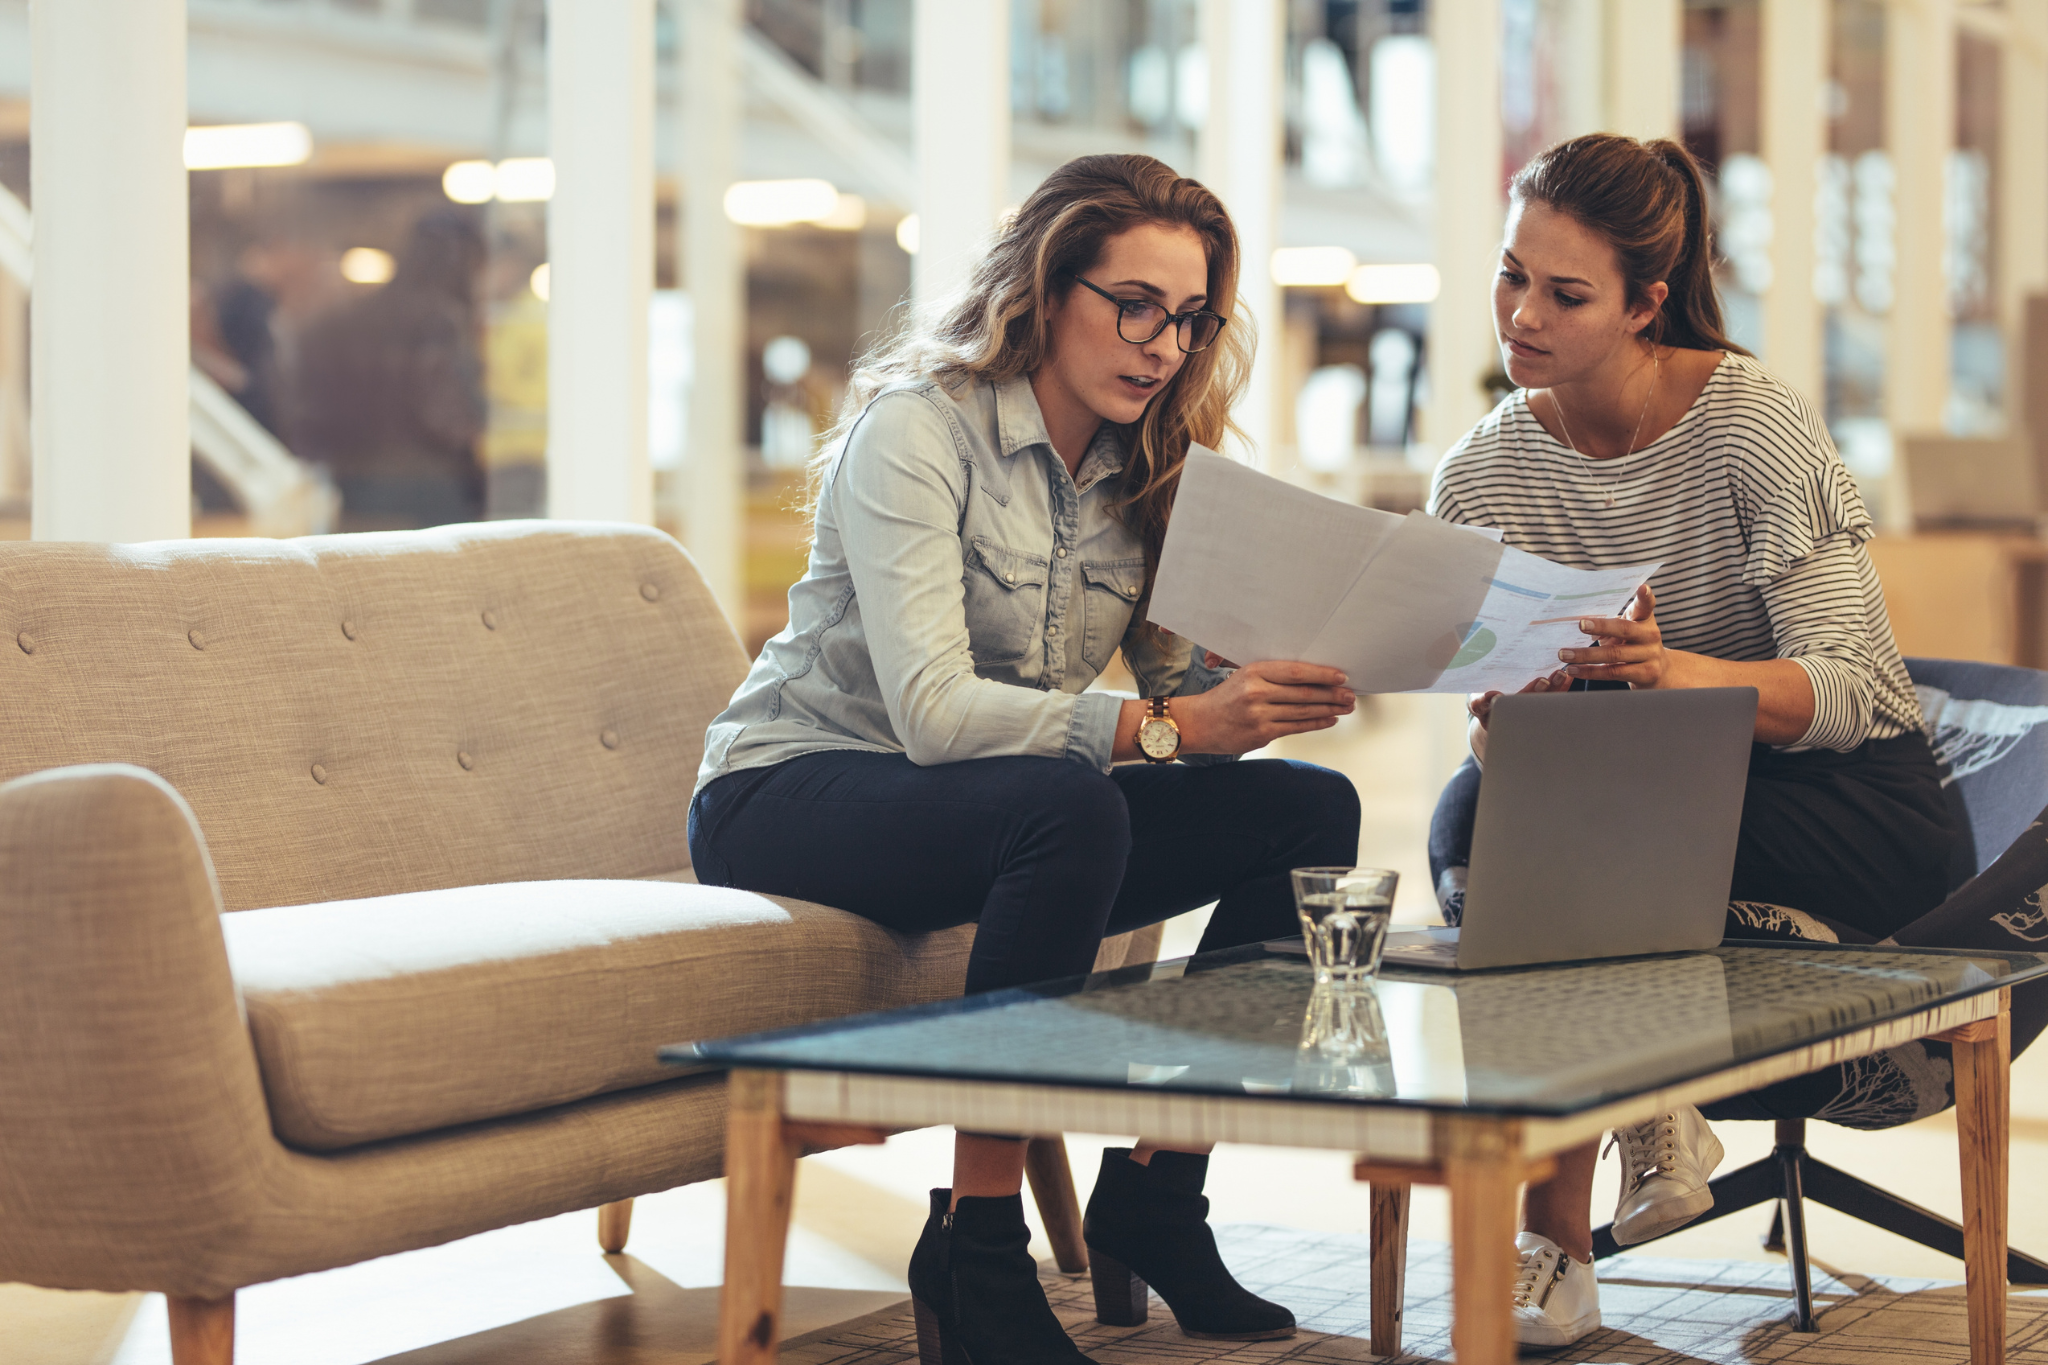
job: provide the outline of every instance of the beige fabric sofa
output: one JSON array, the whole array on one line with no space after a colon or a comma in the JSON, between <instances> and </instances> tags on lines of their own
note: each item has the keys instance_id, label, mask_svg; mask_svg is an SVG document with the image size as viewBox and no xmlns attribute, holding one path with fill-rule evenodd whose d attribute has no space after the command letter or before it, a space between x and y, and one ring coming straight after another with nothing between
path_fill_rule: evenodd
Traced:
<instances>
[{"instance_id":1,"label":"beige fabric sofa","mask_svg":"<svg viewBox=\"0 0 2048 1365\"><path fill-rule=\"evenodd\" d=\"M656 1046L939 998L959 992L972 927L908 938L827 906L694 885L684 823L704 730L747 668L741 649L688 558L669 537L639 527L505 522L424 532L270 541L0 545L0 1281L171 1294L179 1365L229 1359L235 1289L572 1210L612 1205L611 1243L624 1240L621 1200L721 1173L723 1081L664 1073ZM1151 952L1157 938L1105 945L1104 964Z\"/></svg>"}]
</instances>

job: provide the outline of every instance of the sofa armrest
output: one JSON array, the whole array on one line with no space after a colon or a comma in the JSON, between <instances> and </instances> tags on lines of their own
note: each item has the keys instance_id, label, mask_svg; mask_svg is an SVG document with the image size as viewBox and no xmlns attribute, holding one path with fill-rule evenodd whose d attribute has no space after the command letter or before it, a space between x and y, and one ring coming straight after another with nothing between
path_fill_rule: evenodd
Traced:
<instances>
[{"instance_id":1,"label":"sofa armrest","mask_svg":"<svg viewBox=\"0 0 2048 1365\"><path fill-rule=\"evenodd\" d=\"M1101 972L1157 962L1163 936L1164 923L1158 923L1106 938L1101 942L1092 971Z\"/></svg>"},{"instance_id":2,"label":"sofa armrest","mask_svg":"<svg viewBox=\"0 0 2048 1365\"><path fill-rule=\"evenodd\" d=\"M179 1290L187 1255L236 1232L271 1144L260 1080L223 945L218 891L196 823L184 801L161 778L138 767L99 765L49 770L0 786L0 1082L0 1278L53 1286Z\"/></svg>"}]
</instances>

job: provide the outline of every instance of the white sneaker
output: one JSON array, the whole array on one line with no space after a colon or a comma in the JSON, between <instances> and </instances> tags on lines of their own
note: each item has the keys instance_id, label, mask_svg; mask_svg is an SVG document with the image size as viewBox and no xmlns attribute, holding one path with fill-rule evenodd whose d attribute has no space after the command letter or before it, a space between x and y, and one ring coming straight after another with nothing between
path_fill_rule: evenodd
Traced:
<instances>
[{"instance_id":1,"label":"white sneaker","mask_svg":"<svg viewBox=\"0 0 2048 1365\"><path fill-rule=\"evenodd\" d=\"M1559 1347L1570 1345L1601 1326L1596 1275L1592 1262L1579 1262L1542 1235L1523 1231L1517 1238L1519 1265L1512 1301L1517 1341L1524 1346Z\"/></svg>"},{"instance_id":2,"label":"white sneaker","mask_svg":"<svg viewBox=\"0 0 2048 1365\"><path fill-rule=\"evenodd\" d=\"M1620 1147L1623 1176L1611 1234L1618 1245L1630 1245L1652 1240L1687 1224L1714 1205L1707 1182L1725 1154L1722 1145L1696 1107L1681 1106L1635 1126L1614 1130L1612 1147Z\"/></svg>"}]
</instances>

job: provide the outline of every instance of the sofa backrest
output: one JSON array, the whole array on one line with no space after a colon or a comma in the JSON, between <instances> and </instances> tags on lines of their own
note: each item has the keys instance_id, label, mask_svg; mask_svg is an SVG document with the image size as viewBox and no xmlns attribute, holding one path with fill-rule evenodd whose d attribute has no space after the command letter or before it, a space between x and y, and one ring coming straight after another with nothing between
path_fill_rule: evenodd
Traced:
<instances>
[{"instance_id":1,"label":"sofa backrest","mask_svg":"<svg viewBox=\"0 0 2048 1365\"><path fill-rule=\"evenodd\" d=\"M56 766L121 760L154 770L180 791L198 815L229 910L500 881L650 875L687 868L686 812L707 726L747 671L744 653L686 553L654 529L605 524L510 522L410 532L272 540L215 540L126 545L19 543L0 545L0 781Z\"/></svg>"}]
</instances>

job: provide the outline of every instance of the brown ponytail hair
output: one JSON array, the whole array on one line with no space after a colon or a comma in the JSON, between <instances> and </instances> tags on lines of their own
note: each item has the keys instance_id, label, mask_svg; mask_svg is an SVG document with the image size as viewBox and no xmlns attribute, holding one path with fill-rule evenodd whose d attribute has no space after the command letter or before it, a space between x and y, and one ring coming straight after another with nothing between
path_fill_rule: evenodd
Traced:
<instances>
[{"instance_id":1,"label":"brown ponytail hair","mask_svg":"<svg viewBox=\"0 0 2048 1365\"><path fill-rule=\"evenodd\" d=\"M1212 346L1190 355L1136 423L1118 428L1128 460L1115 513L1143 544L1148 592L1190 441L1216 448L1234 427L1229 411L1247 383L1256 336L1250 318L1235 307L1239 269L1239 240L1227 211L1214 193L1153 157L1137 154L1101 154L1078 157L1055 170L998 229L993 243L960 296L942 302L856 362L838 427L813 464L815 488L863 407L888 384L933 376L949 388L968 381L998 382L1035 372L1052 352L1050 303L1096 262L1109 238L1146 223L1190 228L1203 240L1208 267L1206 307L1230 319Z\"/></svg>"},{"instance_id":2,"label":"brown ponytail hair","mask_svg":"<svg viewBox=\"0 0 2048 1365\"><path fill-rule=\"evenodd\" d=\"M1669 293L1642 333L1650 343L1682 348L1752 354L1726 336L1715 280L1704 177L1696 158L1680 144L1663 138L1646 142L1611 134L1590 134L1558 144L1533 159L1514 176L1508 192L1512 203L1540 203L1569 217L1605 239L1615 251L1632 307L1647 303L1647 287L1662 280Z\"/></svg>"}]
</instances>

